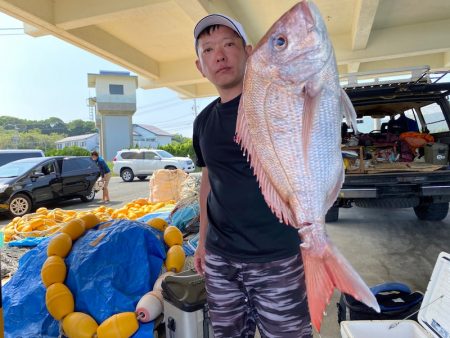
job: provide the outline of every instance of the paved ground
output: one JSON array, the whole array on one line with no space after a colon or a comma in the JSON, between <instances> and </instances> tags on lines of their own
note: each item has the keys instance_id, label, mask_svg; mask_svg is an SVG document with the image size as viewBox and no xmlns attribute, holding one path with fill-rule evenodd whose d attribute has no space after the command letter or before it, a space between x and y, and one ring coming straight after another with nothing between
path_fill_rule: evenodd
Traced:
<instances>
[{"instance_id":1,"label":"paved ground","mask_svg":"<svg viewBox=\"0 0 450 338\"><path fill-rule=\"evenodd\" d=\"M113 208L118 208L127 203L135 199L149 196L149 183L148 179L144 181L135 180L132 182L123 182L121 178L117 177L112 177L109 186L111 202L107 204ZM77 199L66 201L47 207L52 208L58 207L63 209L67 209L87 210L95 208L101 205L101 192L99 192L93 201L88 203L84 203ZM0 227L6 225L10 220L4 215L0 214Z\"/></svg>"},{"instance_id":2,"label":"paved ground","mask_svg":"<svg viewBox=\"0 0 450 338\"><path fill-rule=\"evenodd\" d=\"M412 289L425 291L438 254L442 251L450 252L450 216L441 222L432 222L418 221L411 209L395 209L389 210L352 208L340 210L340 221L327 226L328 232L332 240L360 274L367 284L372 285L389 281L399 281L408 284ZM112 177L111 188L112 207L116 208L136 198L148 196L148 181L141 182L137 180L131 183L122 182L120 178ZM336 303L340 294L336 293L327 309L321 334L316 334L314 338L333 338L340 337L337 321ZM82 203L78 201L66 202L58 206L67 209L90 209L99 205L98 199L91 203ZM4 216L0 216L0 226L7 224L8 220Z\"/></svg>"}]
</instances>

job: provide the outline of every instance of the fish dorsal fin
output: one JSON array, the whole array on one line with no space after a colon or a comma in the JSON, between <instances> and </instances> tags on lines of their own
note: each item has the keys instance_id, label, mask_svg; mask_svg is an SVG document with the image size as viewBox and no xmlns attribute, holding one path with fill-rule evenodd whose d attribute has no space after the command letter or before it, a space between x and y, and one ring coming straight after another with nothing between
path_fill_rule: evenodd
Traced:
<instances>
[{"instance_id":1,"label":"fish dorsal fin","mask_svg":"<svg viewBox=\"0 0 450 338\"><path fill-rule=\"evenodd\" d=\"M306 21L306 26L308 31L312 31L314 29L315 25L315 20L311 10L306 0L302 0L301 3L302 11L304 12L304 16Z\"/></svg>"},{"instance_id":2,"label":"fish dorsal fin","mask_svg":"<svg viewBox=\"0 0 450 338\"><path fill-rule=\"evenodd\" d=\"M261 191L266 202L271 210L280 221L293 226L297 226L295 220L287 202L283 200L281 196L276 190L264 169L260 159L252 136L250 130L246 115L246 112L255 110L256 109L263 109L264 102L257 100L246 101L246 96L242 95L239 107L236 128L236 140L244 151L257 178Z\"/></svg>"}]
</instances>

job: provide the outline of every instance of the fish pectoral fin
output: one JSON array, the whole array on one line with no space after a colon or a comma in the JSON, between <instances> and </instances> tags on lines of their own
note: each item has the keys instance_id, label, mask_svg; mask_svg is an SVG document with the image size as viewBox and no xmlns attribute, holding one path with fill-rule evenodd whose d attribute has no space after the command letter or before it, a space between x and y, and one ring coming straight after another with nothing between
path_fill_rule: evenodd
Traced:
<instances>
[{"instance_id":1,"label":"fish pectoral fin","mask_svg":"<svg viewBox=\"0 0 450 338\"><path fill-rule=\"evenodd\" d=\"M313 122L314 124L314 118L317 114L317 110L319 106L320 95L321 91L314 91L305 86L304 89L304 101L302 119L302 136L301 134L302 147L304 154L305 162L309 161L308 160L308 149L312 132Z\"/></svg>"},{"instance_id":2,"label":"fish pectoral fin","mask_svg":"<svg viewBox=\"0 0 450 338\"><path fill-rule=\"evenodd\" d=\"M357 117L356 112L350 99L344 89L341 88L341 104L343 109L344 115L348 125L351 126L355 133L355 135L359 133L357 129L357 120L356 122Z\"/></svg>"}]
</instances>

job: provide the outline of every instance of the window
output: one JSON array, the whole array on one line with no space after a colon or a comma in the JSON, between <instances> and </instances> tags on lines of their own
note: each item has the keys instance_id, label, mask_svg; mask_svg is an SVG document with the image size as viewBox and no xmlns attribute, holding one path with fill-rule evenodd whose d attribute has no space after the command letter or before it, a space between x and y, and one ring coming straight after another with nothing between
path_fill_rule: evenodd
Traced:
<instances>
[{"instance_id":1,"label":"window","mask_svg":"<svg viewBox=\"0 0 450 338\"><path fill-rule=\"evenodd\" d=\"M75 159L67 159L63 161L62 171L63 175L65 173L76 171L82 169L79 162Z\"/></svg>"},{"instance_id":2,"label":"window","mask_svg":"<svg viewBox=\"0 0 450 338\"><path fill-rule=\"evenodd\" d=\"M163 158L170 158L174 157L173 155L168 152L164 150L158 150L156 151L159 156Z\"/></svg>"},{"instance_id":3,"label":"window","mask_svg":"<svg viewBox=\"0 0 450 338\"><path fill-rule=\"evenodd\" d=\"M53 173L56 173L54 162L46 162L42 167L41 172L45 175L49 175Z\"/></svg>"},{"instance_id":4,"label":"window","mask_svg":"<svg viewBox=\"0 0 450 338\"><path fill-rule=\"evenodd\" d=\"M124 160L131 159L143 159L144 157L142 152L123 152L122 151L121 156Z\"/></svg>"},{"instance_id":5,"label":"window","mask_svg":"<svg viewBox=\"0 0 450 338\"><path fill-rule=\"evenodd\" d=\"M124 89L123 85L111 84L109 86L109 91L111 95L124 95Z\"/></svg>"},{"instance_id":6,"label":"window","mask_svg":"<svg viewBox=\"0 0 450 338\"><path fill-rule=\"evenodd\" d=\"M426 124L426 127L431 134L436 133L449 131L449 127L446 121L440 106L436 102L428 105L421 107L421 111Z\"/></svg>"},{"instance_id":7,"label":"window","mask_svg":"<svg viewBox=\"0 0 450 338\"><path fill-rule=\"evenodd\" d=\"M75 171L80 171L88 169L95 168L96 164L91 158L87 157L77 157L79 158L74 158L64 159L62 163L62 174Z\"/></svg>"},{"instance_id":8,"label":"window","mask_svg":"<svg viewBox=\"0 0 450 338\"><path fill-rule=\"evenodd\" d=\"M145 159L148 160L153 160L156 158L154 157L158 155L153 152L146 152L144 153L145 155Z\"/></svg>"}]
</instances>

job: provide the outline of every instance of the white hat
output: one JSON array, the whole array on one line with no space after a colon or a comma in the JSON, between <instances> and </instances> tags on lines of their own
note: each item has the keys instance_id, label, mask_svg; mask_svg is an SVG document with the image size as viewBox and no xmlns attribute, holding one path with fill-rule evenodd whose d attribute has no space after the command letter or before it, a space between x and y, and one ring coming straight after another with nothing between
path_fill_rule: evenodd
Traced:
<instances>
[{"instance_id":1,"label":"white hat","mask_svg":"<svg viewBox=\"0 0 450 338\"><path fill-rule=\"evenodd\" d=\"M225 15L221 14L212 14L205 17L198 22L194 29L195 46L197 50L198 37L202 31L206 28L210 26L218 25L222 25L228 27L236 32L244 41L245 45L249 43L245 32L241 24L235 20Z\"/></svg>"}]
</instances>

